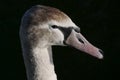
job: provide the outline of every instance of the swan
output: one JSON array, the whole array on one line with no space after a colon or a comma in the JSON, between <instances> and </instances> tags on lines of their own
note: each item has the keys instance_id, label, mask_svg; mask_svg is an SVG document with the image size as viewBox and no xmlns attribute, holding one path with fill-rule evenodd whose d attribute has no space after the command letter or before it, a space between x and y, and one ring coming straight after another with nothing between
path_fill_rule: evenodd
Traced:
<instances>
[{"instance_id":1,"label":"swan","mask_svg":"<svg viewBox=\"0 0 120 80\"><path fill-rule=\"evenodd\" d=\"M100 49L94 46L86 40L84 36L80 33L80 28L64 13L58 9L52 7L40 5L36 5L26 11L22 18L20 26L20 38L22 49L23 55L26 71L27 76L28 80L57 80L57 78L56 74L54 70L54 65L52 57L52 50L51 46L55 45L66 46L70 46L82 51L91 55L99 59L102 59L103 57L102 53L104 52Z\"/></svg>"}]
</instances>

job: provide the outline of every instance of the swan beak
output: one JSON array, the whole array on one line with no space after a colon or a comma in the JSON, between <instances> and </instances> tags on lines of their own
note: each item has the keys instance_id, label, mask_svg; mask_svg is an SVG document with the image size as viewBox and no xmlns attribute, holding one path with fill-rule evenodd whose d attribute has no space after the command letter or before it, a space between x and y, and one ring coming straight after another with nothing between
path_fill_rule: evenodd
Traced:
<instances>
[{"instance_id":1,"label":"swan beak","mask_svg":"<svg viewBox=\"0 0 120 80\"><path fill-rule=\"evenodd\" d=\"M103 57L102 53L104 52L100 49L99 49L91 44L92 43L89 43L81 33L78 33L73 30L72 31L68 37L65 42L66 44L75 48L89 54L99 59L102 59Z\"/></svg>"}]
</instances>

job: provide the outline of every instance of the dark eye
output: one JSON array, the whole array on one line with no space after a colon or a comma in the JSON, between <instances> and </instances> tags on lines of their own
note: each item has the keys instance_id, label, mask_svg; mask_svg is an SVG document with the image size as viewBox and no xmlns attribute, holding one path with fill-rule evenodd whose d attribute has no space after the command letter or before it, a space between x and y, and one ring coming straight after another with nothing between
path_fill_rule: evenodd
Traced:
<instances>
[{"instance_id":1,"label":"dark eye","mask_svg":"<svg viewBox=\"0 0 120 80\"><path fill-rule=\"evenodd\" d=\"M58 26L54 25L50 26L53 28L58 28Z\"/></svg>"}]
</instances>

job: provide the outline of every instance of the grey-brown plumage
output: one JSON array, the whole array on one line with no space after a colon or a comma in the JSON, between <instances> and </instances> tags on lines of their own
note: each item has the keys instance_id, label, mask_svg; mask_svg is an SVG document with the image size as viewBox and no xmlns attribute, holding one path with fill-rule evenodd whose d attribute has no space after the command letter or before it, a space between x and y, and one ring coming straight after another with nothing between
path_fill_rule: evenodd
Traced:
<instances>
[{"instance_id":1,"label":"grey-brown plumage","mask_svg":"<svg viewBox=\"0 0 120 80\"><path fill-rule=\"evenodd\" d=\"M27 11L23 17L23 19L21 24L23 27L26 23L28 25L26 26L35 25L44 24L45 21L45 23L51 20L54 20L60 22L58 21L63 21L65 19L70 18L68 16L59 10L55 8L46 6L36 5L38 6L33 6L32 8Z\"/></svg>"}]
</instances>

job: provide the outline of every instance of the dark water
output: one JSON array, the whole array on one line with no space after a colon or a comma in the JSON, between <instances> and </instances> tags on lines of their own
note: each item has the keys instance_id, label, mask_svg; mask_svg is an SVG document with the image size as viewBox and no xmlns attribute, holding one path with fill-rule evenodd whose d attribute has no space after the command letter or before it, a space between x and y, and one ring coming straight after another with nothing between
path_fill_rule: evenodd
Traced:
<instances>
[{"instance_id":1,"label":"dark water","mask_svg":"<svg viewBox=\"0 0 120 80\"><path fill-rule=\"evenodd\" d=\"M39 4L47 5L52 6L58 8L70 16L75 23L79 26L80 26L82 34L93 44L97 46L103 50L104 52L104 58L103 60L99 60L88 55L82 52L76 50L69 47L53 47L54 60L56 71L58 75L59 80L105 80L109 79L114 80L119 78L120 69L120 57L119 59L120 53L120 38L119 36L120 32L119 25L120 27L119 20L119 15L118 2L114 1L104 0L98 0L100 1L94 0L37 0L31 1L23 0L25 1L20 0L12 1L8 0L8 1L3 0L0 3L0 51L1 49L0 53L1 59L0 57L1 64L0 69L1 78L0 80L26 80L26 76L25 72L24 63L22 58L21 49L19 38L19 27L21 18L25 11L34 5Z\"/></svg>"}]
</instances>

